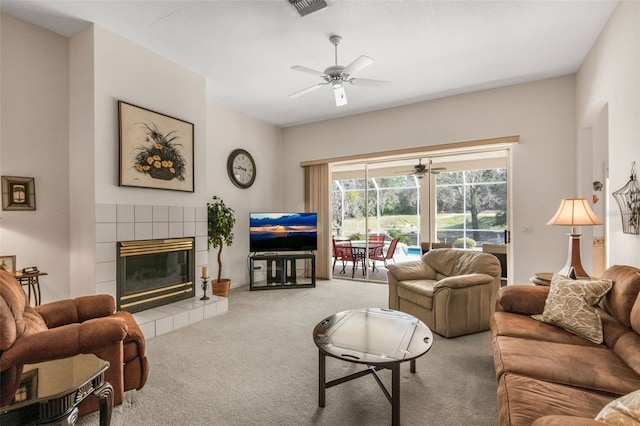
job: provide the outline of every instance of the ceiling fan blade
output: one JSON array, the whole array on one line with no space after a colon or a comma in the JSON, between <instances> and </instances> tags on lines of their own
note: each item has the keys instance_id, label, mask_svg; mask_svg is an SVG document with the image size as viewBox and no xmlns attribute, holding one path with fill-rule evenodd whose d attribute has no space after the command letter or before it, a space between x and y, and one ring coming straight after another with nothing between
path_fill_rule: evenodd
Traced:
<instances>
[{"instance_id":1,"label":"ceiling fan blade","mask_svg":"<svg viewBox=\"0 0 640 426\"><path fill-rule=\"evenodd\" d=\"M372 58L368 57L369 56L362 55L346 67L343 71L344 74L349 75L353 74L362 69L368 66L374 62Z\"/></svg>"},{"instance_id":2,"label":"ceiling fan blade","mask_svg":"<svg viewBox=\"0 0 640 426\"><path fill-rule=\"evenodd\" d=\"M392 83L390 81L376 80L372 79L354 78L349 80L348 80L350 84L364 86L375 87L379 87L389 85Z\"/></svg>"},{"instance_id":3,"label":"ceiling fan blade","mask_svg":"<svg viewBox=\"0 0 640 426\"><path fill-rule=\"evenodd\" d=\"M320 83L316 85L307 88L289 95L290 98L296 98L303 95L318 89L328 84L328 82L323 82L325 83Z\"/></svg>"},{"instance_id":4,"label":"ceiling fan blade","mask_svg":"<svg viewBox=\"0 0 640 426\"><path fill-rule=\"evenodd\" d=\"M338 107L346 105L347 103L346 93L343 86L342 85L338 87L334 87L334 93L336 102L336 106Z\"/></svg>"},{"instance_id":5,"label":"ceiling fan blade","mask_svg":"<svg viewBox=\"0 0 640 426\"><path fill-rule=\"evenodd\" d=\"M319 76L324 78L325 74L324 73L307 67L301 66L292 66L291 69L294 70L303 72Z\"/></svg>"}]
</instances>

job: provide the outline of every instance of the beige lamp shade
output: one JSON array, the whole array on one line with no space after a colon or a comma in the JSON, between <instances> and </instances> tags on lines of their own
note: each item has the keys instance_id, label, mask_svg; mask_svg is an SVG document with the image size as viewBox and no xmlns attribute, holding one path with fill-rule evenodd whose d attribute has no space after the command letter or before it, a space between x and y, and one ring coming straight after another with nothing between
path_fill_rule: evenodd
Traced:
<instances>
[{"instance_id":1,"label":"beige lamp shade","mask_svg":"<svg viewBox=\"0 0 640 426\"><path fill-rule=\"evenodd\" d=\"M585 226L602 225L601 221L593 211L585 198L574 198L570 199L563 199L556 213L546 225L558 225L571 226L571 232L569 235L569 246L567 262L559 274L567 276L573 276L579 278L588 278L588 275L582 266L580 258L580 234L575 232L575 226Z\"/></svg>"},{"instance_id":2,"label":"beige lamp shade","mask_svg":"<svg viewBox=\"0 0 640 426\"><path fill-rule=\"evenodd\" d=\"M562 200L559 208L553 217L549 221L546 225L582 226L602 225L601 221L592 210L586 198L571 198Z\"/></svg>"}]
</instances>

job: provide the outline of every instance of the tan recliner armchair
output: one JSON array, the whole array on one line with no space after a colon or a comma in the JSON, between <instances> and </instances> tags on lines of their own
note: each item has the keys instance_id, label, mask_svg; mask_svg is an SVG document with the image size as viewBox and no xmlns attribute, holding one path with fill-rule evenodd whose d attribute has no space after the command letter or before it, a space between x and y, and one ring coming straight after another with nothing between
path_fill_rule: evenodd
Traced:
<instances>
[{"instance_id":1,"label":"tan recliner armchair","mask_svg":"<svg viewBox=\"0 0 640 426\"><path fill-rule=\"evenodd\" d=\"M388 266L389 308L406 312L422 320L431 330L445 337L451 337L488 330L490 326L490 318L500 286L501 268L498 259L491 254L467 250L445 249L434 249L423 255L421 260L400 263Z\"/></svg>"}]
</instances>

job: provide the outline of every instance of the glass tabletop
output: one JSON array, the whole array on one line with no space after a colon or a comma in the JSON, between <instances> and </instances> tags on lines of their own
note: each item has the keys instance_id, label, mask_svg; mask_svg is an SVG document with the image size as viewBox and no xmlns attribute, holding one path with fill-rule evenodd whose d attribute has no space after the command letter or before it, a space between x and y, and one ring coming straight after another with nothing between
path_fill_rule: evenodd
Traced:
<instances>
[{"instance_id":1,"label":"glass tabletop","mask_svg":"<svg viewBox=\"0 0 640 426\"><path fill-rule=\"evenodd\" d=\"M61 397L76 390L106 370L109 366L109 362L103 360L92 354L80 354L72 357L32 364L24 364L21 379L15 392L13 401L9 404L0 408L0 413L19 409L25 406L31 405L41 401L45 401Z\"/></svg>"},{"instance_id":2,"label":"glass tabletop","mask_svg":"<svg viewBox=\"0 0 640 426\"><path fill-rule=\"evenodd\" d=\"M320 322L314 330L314 340L319 349L331 356L351 361L369 364L384 363L414 359L426 353L432 345L433 335L427 326L415 317L405 313L388 309L371 308L341 312L333 315Z\"/></svg>"}]
</instances>

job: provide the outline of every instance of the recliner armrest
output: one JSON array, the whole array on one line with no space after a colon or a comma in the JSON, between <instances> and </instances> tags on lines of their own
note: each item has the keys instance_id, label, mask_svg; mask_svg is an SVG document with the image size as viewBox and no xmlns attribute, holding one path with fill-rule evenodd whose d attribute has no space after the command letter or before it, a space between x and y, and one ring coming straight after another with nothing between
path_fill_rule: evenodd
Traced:
<instances>
[{"instance_id":1,"label":"recliner armrest","mask_svg":"<svg viewBox=\"0 0 640 426\"><path fill-rule=\"evenodd\" d=\"M493 277L487 274L467 274L455 276L447 277L440 280L434 285L434 292L439 288L447 287L450 288L462 288L479 285L491 285L495 279Z\"/></svg>"},{"instance_id":2,"label":"recliner armrest","mask_svg":"<svg viewBox=\"0 0 640 426\"><path fill-rule=\"evenodd\" d=\"M73 356L82 353L91 353L105 346L122 341L127 333L127 325L122 319L114 318L102 318L89 320L83 323L70 324L25 336L19 339L8 349L3 352L0 361L2 370L21 364L29 364Z\"/></svg>"},{"instance_id":3,"label":"recliner armrest","mask_svg":"<svg viewBox=\"0 0 640 426\"><path fill-rule=\"evenodd\" d=\"M115 313L115 302L112 296L105 294L84 296L78 298L61 300L41 305L35 308L45 321L49 328L53 328L68 324L76 323L80 323L90 319L110 316Z\"/></svg>"}]
</instances>

